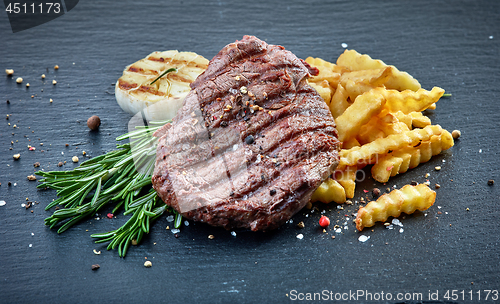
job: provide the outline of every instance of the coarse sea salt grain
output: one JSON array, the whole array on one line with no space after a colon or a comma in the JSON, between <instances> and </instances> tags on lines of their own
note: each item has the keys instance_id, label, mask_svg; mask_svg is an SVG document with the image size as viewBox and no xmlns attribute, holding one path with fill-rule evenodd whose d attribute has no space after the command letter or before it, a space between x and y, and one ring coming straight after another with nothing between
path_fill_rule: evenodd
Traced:
<instances>
[{"instance_id":1,"label":"coarse sea salt grain","mask_svg":"<svg viewBox=\"0 0 500 304\"><path fill-rule=\"evenodd\" d=\"M184 220L184 225L187 226L189 226L189 222L186 220L185 222Z\"/></svg>"},{"instance_id":2,"label":"coarse sea salt grain","mask_svg":"<svg viewBox=\"0 0 500 304\"><path fill-rule=\"evenodd\" d=\"M402 233L404 232L404 229L402 228L400 228L399 232Z\"/></svg>"},{"instance_id":3,"label":"coarse sea salt grain","mask_svg":"<svg viewBox=\"0 0 500 304\"><path fill-rule=\"evenodd\" d=\"M344 48L347 48L348 46L348 44L347 43L343 43L340 45Z\"/></svg>"},{"instance_id":4,"label":"coarse sea salt grain","mask_svg":"<svg viewBox=\"0 0 500 304\"><path fill-rule=\"evenodd\" d=\"M335 231L337 233L341 233L342 232L341 228L336 228Z\"/></svg>"},{"instance_id":5,"label":"coarse sea salt grain","mask_svg":"<svg viewBox=\"0 0 500 304\"><path fill-rule=\"evenodd\" d=\"M174 220L174 216L172 215L170 215L166 218L167 222L173 222Z\"/></svg>"},{"instance_id":6,"label":"coarse sea salt grain","mask_svg":"<svg viewBox=\"0 0 500 304\"><path fill-rule=\"evenodd\" d=\"M489 38L490 40L494 38L494 36L490 35Z\"/></svg>"},{"instance_id":7,"label":"coarse sea salt grain","mask_svg":"<svg viewBox=\"0 0 500 304\"><path fill-rule=\"evenodd\" d=\"M358 241L362 242L366 242L370 237L371 236L362 235L360 237L359 235Z\"/></svg>"},{"instance_id":8,"label":"coarse sea salt grain","mask_svg":"<svg viewBox=\"0 0 500 304\"><path fill-rule=\"evenodd\" d=\"M175 234L180 232L180 229L171 229L171 231L174 235Z\"/></svg>"},{"instance_id":9,"label":"coarse sea salt grain","mask_svg":"<svg viewBox=\"0 0 500 304\"><path fill-rule=\"evenodd\" d=\"M235 231L231 231L231 235L235 237L237 236L235 235L237 235Z\"/></svg>"},{"instance_id":10,"label":"coarse sea salt grain","mask_svg":"<svg viewBox=\"0 0 500 304\"><path fill-rule=\"evenodd\" d=\"M303 237L303 234L298 234L296 237L299 239L303 239L304 235Z\"/></svg>"},{"instance_id":11,"label":"coarse sea salt grain","mask_svg":"<svg viewBox=\"0 0 500 304\"><path fill-rule=\"evenodd\" d=\"M394 218L391 223L394 225L400 226L403 227L403 225L399 219L395 218Z\"/></svg>"},{"instance_id":12,"label":"coarse sea salt grain","mask_svg":"<svg viewBox=\"0 0 500 304\"><path fill-rule=\"evenodd\" d=\"M1 202L0 200L0 206L5 206L6 204L6 202L2 200Z\"/></svg>"}]
</instances>

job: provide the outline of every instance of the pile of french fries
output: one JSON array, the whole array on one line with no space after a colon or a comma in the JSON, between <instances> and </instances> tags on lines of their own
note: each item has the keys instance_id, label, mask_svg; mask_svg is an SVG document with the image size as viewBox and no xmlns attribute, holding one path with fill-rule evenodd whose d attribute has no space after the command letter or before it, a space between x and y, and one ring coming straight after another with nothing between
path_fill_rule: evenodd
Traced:
<instances>
[{"instance_id":1,"label":"pile of french fries","mask_svg":"<svg viewBox=\"0 0 500 304\"><path fill-rule=\"evenodd\" d=\"M339 140L343 143L338 167L332 176L325 181L314 193L311 201L344 203L348 199L354 197L356 182L356 172L371 164L371 175L378 182L385 183L392 177L415 167L454 145L454 140L450 133L437 125L433 125L428 117L423 115L422 111L436 108L436 102L444 95L444 90L436 86L429 91L421 88L420 83L406 72L400 71L395 67L352 50L346 50L337 60L336 64L328 62L322 59L309 57L306 62L319 69L319 74L309 79L309 84L315 88L328 105L337 125ZM387 201L386 195L379 197L379 204L375 206L376 202L370 202L366 207L362 207L358 212L357 227L359 231L374 224L365 218L383 219L401 212L399 206L405 206L406 213L429 208L434 203L435 195L429 195L430 188L424 185L406 190L407 195L400 199L398 204L382 204L381 201ZM399 195L391 193L387 195L394 197Z\"/></svg>"}]
</instances>

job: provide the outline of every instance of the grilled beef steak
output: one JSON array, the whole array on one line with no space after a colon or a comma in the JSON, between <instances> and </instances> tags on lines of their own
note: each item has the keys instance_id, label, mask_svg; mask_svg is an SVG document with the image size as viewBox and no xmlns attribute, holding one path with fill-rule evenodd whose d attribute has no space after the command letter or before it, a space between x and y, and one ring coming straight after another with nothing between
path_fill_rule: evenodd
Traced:
<instances>
[{"instance_id":1,"label":"grilled beef steak","mask_svg":"<svg viewBox=\"0 0 500 304\"><path fill-rule=\"evenodd\" d=\"M172 122L156 132L155 136L160 137L157 150L155 171L152 178L153 186L163 201L189 219L227 228L249 228L254 231L274 229L284 223L307 204L313 192L333 171L338 163L339 143L334 121L327 106L316 91L306 83L306 77L318 74L317 70L280 46L270 45L252 36L246 36L241 40L227 45L211 60L206 71L191 84L192 89Z\"/></svg>"}]
</instances>

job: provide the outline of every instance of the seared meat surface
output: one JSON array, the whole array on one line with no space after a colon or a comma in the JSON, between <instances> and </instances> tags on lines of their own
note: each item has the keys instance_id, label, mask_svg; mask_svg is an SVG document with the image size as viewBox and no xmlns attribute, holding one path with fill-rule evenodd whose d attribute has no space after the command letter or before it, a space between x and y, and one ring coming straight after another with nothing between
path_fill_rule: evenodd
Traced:
<instances>
[{"instance_id":1,"label":"seared meat surface","mask_svg":"<svg viewBox=\"0 0 500 304\"><path fill-rule=\"evenodd\" d=\"M275 229L280 226L306 205L315 189L332 173L338 163L339 143L334 121L327 106L316 91L306 83L306 78L319 72L280 46L270 45L252 36L246 36L241 40L227 45L211 60L206 71L191 84L192 89L171 124L167 124L154 135L160 137L157 150L155 171L152 178L153 186L163 201L187 218L226 228L249 228L254 231Z\"/></svg>"}]
</instances>

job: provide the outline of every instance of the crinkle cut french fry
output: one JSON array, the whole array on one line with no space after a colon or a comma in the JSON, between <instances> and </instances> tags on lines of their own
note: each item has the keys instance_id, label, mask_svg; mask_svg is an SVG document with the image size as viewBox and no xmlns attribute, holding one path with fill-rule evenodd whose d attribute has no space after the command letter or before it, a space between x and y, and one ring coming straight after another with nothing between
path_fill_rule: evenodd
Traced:
<instances>
[{"instance_id":1,"label":"crinkle cut french fry","mask_svg":"<svg viewBox=\"0 0 500 304\"><path fill-rule=\"evenodd\" d=\"M359 146L361 145L358 140L354 137L351 137L342 142L342 148L345 149L349 149L353 147Z\"/></svg>"},{"instance_id":2,"label":"crinkle cut french fry","mask_svg":"<svg viewBox=\"0 0 500 304\"><path fill-rule=\"evenodd\" d=\"M362 145L363 145L374 141L380 138L384 138L385 137L385 133L381 130L380 130L376 124L371 123L371 119L370 122L362 126L359 131L356 137L361 146Z\"/></svg>"},{"instance_id":3,"label":"crinkle cut french fry","mask_svg":"<svg viewBox=\"0 0 500 304\"><path fill-rule=\"evenodd\" d=\"M309 85L313 87L320 95L323 98L327 105L329 105L331 101L332 93L332 89L329 84L328 81L324 80L320 82L309 82Z\"/></svg>"},{"instance_id":4,"label":"crinkle cut french fry","mask_svg":"<svg viewBox=\"0 0 500 304\"><path fill-rule=\"evenodd\" d=\"M385 154L390 150L398 150L409 145L413 146L419 143L419 142L429 140L434 135L440 135L443 131L440 125L431 125L421 129L416 129L398 134L390 135L384 138L380 138L364 145L346 150L341 150L340 155L340 160L339 164L340 168L347 166L350 166L362 164L373 164L377 155Z\"/></svg>"},{"instance_id":5,"label":"crinkle cut french fry","mask_svg":"<svg viewBox=\"0 0 500 304\"><path fill-rule=\"evenodd\" d=\"M380 69L366 70L361 70L349 72L346 72L342 74L339 81L342 85L346 86L347 81L352 81L357 84L371 85L375 87L379 86L383 86L388 79L391 73L391 67L385 67Z\"/></svg>"},{"instance_id":6,"label":"crinkle cut french fry","mask_svg":"<svg viewBox=\"0 0 500 304\"><path fill-rule=\"evenodd\" d=\"M371 90L372 89L378 87L383 87L384 83L387 81L390 74L391 67L387 67L382 69L366 70L356 71L343 73L340 78L339 83L342 84L348 93L351 100L353 101L360 95Z\"/></svg>"},{"instance_id":7,"label":"crinkle cut french fry","mask_svg":"<svg viewBox=\"0 0 500 304\"><path fill-rule=\"evenodd\" d=\"M420 112L412 112L409 114L411 117L412 126L418 128L422 128L426 126L431 124L431 121L429 117L425 116Z\"/></svg>"},{"instance_id":8,"label":"crinkle cut french fry","mask_svg":"<svg viewBox=\"0 0 500 304\"><path fill-rule=\"evenodd\" d=\"M387 182L391 176L406 172L409 169L415 168L420 164L429 161L432 157L453 146L453 139L447 130L443 130L442 134L431 136L430 140L421 142L414 146L405 147L390 154L379 156L376 163L371 168L372 177L377 181L381 183Z\"/></svg>"},{"instance_id":9,"label":"crinkle cut french fry","mask_svg":"<svg viewBox=\"0 0 500 304\"><path fill-rule=\"evenodd\" d=\"M344 111L344 113L335 119L339 136L339 141L343 141L351 136L355 135L359 130L362 125L369 121L372 116L380 112L385 102L384 95L379 92L385 90L382 88L376 88L357 97L353 104Z\"/></svg>"},{"instance_id":10,"label":"crinkle cut french fry","mask_svg":"<svg viewBox=\"0 0 500 304\"><path fill-rule=\"evenodd\" d=\"M377 163L372 166L371 171L372 177L377 181L383 183L388 181L391 176L395 176L398 172L404 160L401 158L394 155L383 155L378 159ZM407 159L410 160L410 158Z\"/></svg>"},{"instance_id":11,"label":"crinkle cut french fry","mask_svg":"<svg viewBox=\"0 0 500 304\"><path fill-rule=\"evenodd\" d=\"M403 122L411 129L414 127L419 128L423 128L426 126L431 124L431 121L429 117L423 115L422 112L413 112L406 114L401 111L397 111L399 112L394 113L394 115L399 121Z\"/></svg>"},{"instance_id":12,"label":"crinkle cut french fry","mask_svg":"<svg viewBox=\"0 0 500 304\"><path fill-rule=\"evenodd\" d=\"M385 108L394 113L398 111L402 111L403 113L407 114L411 112L417 112L422 111L426 109L431 105L437 102L445 92L442 88L434 87L430 92L424 89L420 89L415 92L410 90L407 90L400 92L396 90L385 90L384 92L386 100Z\"/></svg>"},{"instance_id":13,"label":"crinkle cut french fry","mask_svg":"<svg viewBox=\"0 0 500 304\"><path fill-rule=\"evenodd\" d=\"M333 72L333 73L342 74L346 72L347 72L351 71L345 67L339 66L334 63L332 63L321 58L317 58L309 57L304 60L309 64L316 67L320 68L324 68Z\"/></svg>"},{"instance_id":14,"label":"crinkle cut french fry","mask_svg":"<svg viewBox=\"0 0 500 304\"><path fill-rule=\"evenodd\" d=\"M319 201L323 203L329 203L333 201L339 204L346 202L346 194L344 189L338 182L331 178L328 178L316 189L312 196L310 201L313 202Z\"/></svg>"},{"instance_id":15,"label":"crinkle cut french fry","mask_svg":"<svg viewBox=\"0 0 500 304\"><path fill-rule=\"evenodd\" d=\"M436 193L430 189L427 185L423 184L416 185L418 186L407 185L398 190L399 189L394 190L387 194L384 194L375 201L371 201L364 207L362 207L358 210L356 220L356 227L360 232L363 228L373 226L378 221L385 221L390 217L397 217L403 212L407 214L411 214L417 210L423 211L427 209L435 203Z\"/></svg>"},{"instance_id":16,"label":"crinkle cut french fry","mask_svg":"<svg viewBox=\"0 0 500 304\"><path fill-rule=\"evenodd\" d=\"M345 67L352 71L379 69L389 66L381 60L376 60L367 55L362 55L354 50L347 50L342 54L341 54L337 60L337 65ZM390 66L392 68L391 75L385 84L385 87L401 91L408 89L409 90L416 91L422 87L419 82L406 72L399 71L396 67Z\"/></svg>"},{"instance_id":17,"label":"crinkle cut french fry","mask_svg":"<svg viewBox=\"0 0 500 304\"><path fill-rule=\"evenodd\" d=\"M352 198L354 197L355 187L356 173L358 169L357 166L349 166L347 167L346 167L342 170L336 170L334 173L335 180L344 188L346 196L346 198Z\"/></svg>"},{"instance_id":18,"label":"crinkle cut french fry","mask_svg":"<svg viewBox=\"0 0 500 304\"><path fill-rule=\"evenodd\" d=\"M336 118L344 113L344 111L351 105L348 101L349 96L347 91L345 89L341 84L338 84L337 88L331 99L330 106L329 104L330 111L333 117Z\"/></svg>"},{"instance_id":19,"label":"crinkle cut french fry","mask_svg":"<svg viewBox=\"0 0 500 304\"><path fill-rule=\"evenodd\" d=\"M319 74L308 79L312 82L320 82L326 79L330 85L334 88L338 85L341 76L341 72L346 68L339 68L334 64L319 58L308 57L305 61L312 66L318 68Z\"/></svg>"},{"instance_id":20,"label":"crinkle cut french fry","mask_svg":"<svg viewBox=\"0 0 500 304\"><path fill-rule=\"evenodd\" d=\"M388 135L402 133L411 129L407 125L407 124L399 121L396 116L390 113L385 114L381 113L380 114L372 117L369 122L363 125L360 129L358 133L357 138L360 144L365 144L371 142L376 139L388 136Z\"/></svg>"},{"instance_id":21,"label":"crinkle cut french fry","mask_svg":"<svg viewBox=\"0 0 500 304\"><path fill-rule=\"evenodd\" d=\"M407 125L407 126L410 131L413 127L412 121L413 119L410 112L410 114L405 114L401 111L397 111L396 113L393 113L394 117L397 118L398 121L402 122ZM417 112L413 112L411 113L415 113ZM419 111L418 113L420 113Z\"/></svg>"},{"instance_id":22,"label":"crinkle cut french fry","mask_svg":"<svg viewBox=\"0 0 500 304\"><path fill-rule=\"evenodd\" d=\"M353 101L360 95L364 94L372 89L376 88L376 86L371 84L358 83L350 79L343 84L350 100ZM341 83L339 83L340 87Z\"/></svg>"}]
</instances>

